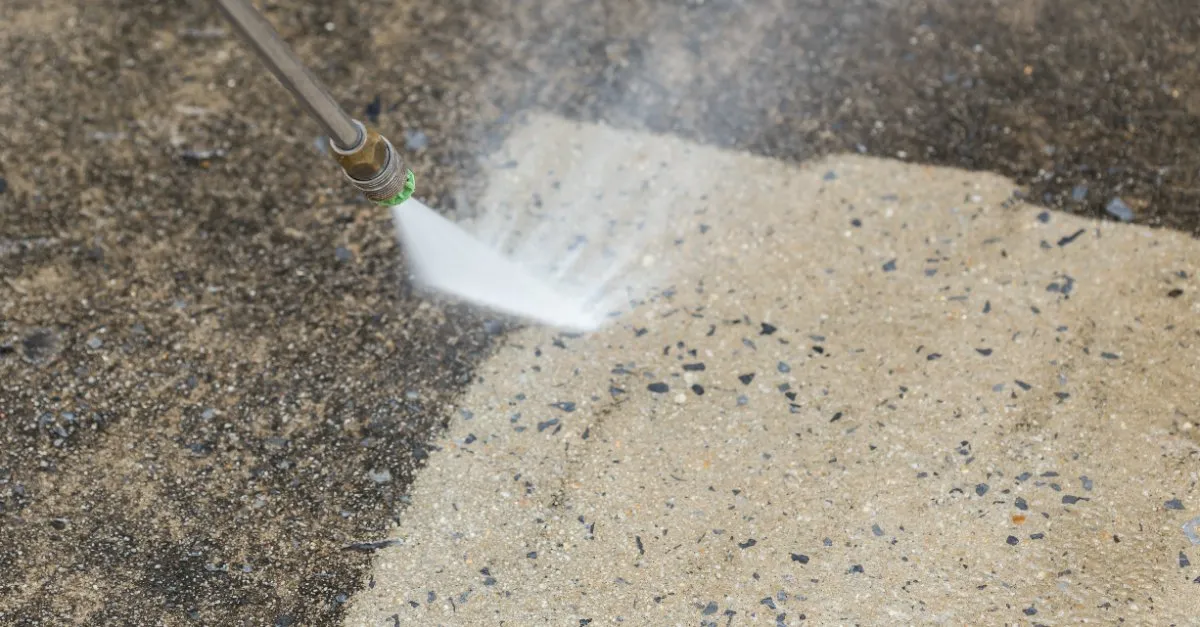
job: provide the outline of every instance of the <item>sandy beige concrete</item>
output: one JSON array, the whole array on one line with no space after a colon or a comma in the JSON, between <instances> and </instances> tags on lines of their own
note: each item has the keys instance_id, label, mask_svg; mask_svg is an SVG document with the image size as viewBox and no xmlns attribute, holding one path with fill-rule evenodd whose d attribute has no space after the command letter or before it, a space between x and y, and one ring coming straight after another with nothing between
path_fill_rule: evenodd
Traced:
<instances>
[{"instance_id":1,"label":"sandy beige concrete","mask_svg":"<svg viewBox=\"0 0 1200 627\"><path fill-rule=\"evenodd\" d=\"M1200 552L1180 527L1200 514L1197 440L1200 243L1178 233L1071 218L1012 201L1013 183L997 176L847 156L797 166L680 141L539 117L508 141L489 198L574 212L653 207L666 227L641 264L666 279L649 298L596 334L571 339L539 328L520 332L484 366L410 495L412 502L395 534L404 543L378 551L369 588L351 600L350 625L835 625L1200 624Z\"/></svg>"}]
</instances>

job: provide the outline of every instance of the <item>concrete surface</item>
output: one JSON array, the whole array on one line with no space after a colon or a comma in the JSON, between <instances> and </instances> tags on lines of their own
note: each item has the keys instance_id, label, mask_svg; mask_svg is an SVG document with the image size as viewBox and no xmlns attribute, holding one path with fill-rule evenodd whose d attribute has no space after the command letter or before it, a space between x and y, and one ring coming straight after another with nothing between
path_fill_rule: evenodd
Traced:
<instances>
[{"instance_id":1,"label":"concrete surface","mask_svg":"<svg viewBox=\"0 0 1200 627\"><path fill-rule=\"evenodd\" d=\"M318 131L202 0L6 0L0 3L0 624L339 625L348 599L366 583L371 553L404 510L410 477L505 325L415 297L386 215L363 205L316 146ZM910 0L614 1L272 0L257 4L352 113L374 123L401 148L419 177L418 198L457 218L480 208L488 156L530 107L585 121L660 132L795 163L845 151L1004 173L1050 210L1104 217L1111 200L1122 197L1137 222L1199 233L1200 19L1193 0ZM1195 288L1179 280L1179 301L1194 298Z\"/></svg>"},{"instance_id":2,"label":"concrete surface","mask_svg":"<svg viewBox=\"0 0 1200 627\"><path fill-rule=\"evenodd\" d=\"M426 468L417 475L392 546L378 551L367 589L352 599L347 625L669 625L1098 624L1200 625L1200 550L1180 527L1200 514L1197 490L1200 306L1191 289L1200 266L1200 243L1182 234L1058 215L1013 200L1014 182L998 176L846 155L795 165L661 137L537 116L507 142L496 161L517 160L515 169L495 171L485 200L541 197L545 211L608 212L662 206L669 216L653 264L670 268L670 280L602 333L566 338L535 328L518 333L479 367ZM586 161L590 177L562 180Z\"/></svg>"}]
</instances>

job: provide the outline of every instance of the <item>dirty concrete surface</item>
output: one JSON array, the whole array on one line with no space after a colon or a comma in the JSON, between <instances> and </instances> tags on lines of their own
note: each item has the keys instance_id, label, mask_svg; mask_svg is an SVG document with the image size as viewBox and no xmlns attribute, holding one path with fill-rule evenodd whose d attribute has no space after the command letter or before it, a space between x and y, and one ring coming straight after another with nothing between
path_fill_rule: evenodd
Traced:
<instances>
[{"instance_id":1,"label":"dirty concrete surface","mask_svg":"<svg viewBox=\"0 0 1200 627\"><path fill-rule=\"evenodd\" d=\"M461 309L414 299L384 214L358 202L314 144L317 132L202 2L12 0L0 6L0 533L0 618L14 624L338 624L347 599L366 584L370 554L403 510L413 469L504 327ZM1196 207L1199 23L1190 2L767 2L751 7L735 2L393 2L322 3L290 0L266 3L268 16L355 114L373 121L406 150L429 204L468 217L478 204L490 155L529 108L659 132L793 162L846 151L999 172L1015 178L1030 199L1066 211L1200 232Z\"/></svg>"},{"instance_id":2,"label":"dirty concrete surface","mask_svg":"<svg viewBox=\"0 0 1200 627\"><path fill-rule=\"evenodd\" d=\"M496 172L485 199L539 196L546 207L608 217L625 205L669 207L667 225L649 249L670 280L658 287L629 275L634 304L605 330L565 339L539 328L519 332L482 365L427 467L418 474L392 545L377 552L370 588L352 599L347 625L471 625L596 624L677 625L1097 624L1196 624L1200 553L1182 527L1200 516L1196 493L1199 302L1173 291L1192 286L1200 266L1200 241L1179 233L1049 213L1013 199L1014 182L997 176L846 155L795 165L669 138L539 117L512 137L499 156L522 159L516 170ZM558 177L586 163L591 181ZM704 177L704 167L717 167L728 176Z\"/></svg>"}]
</instances>

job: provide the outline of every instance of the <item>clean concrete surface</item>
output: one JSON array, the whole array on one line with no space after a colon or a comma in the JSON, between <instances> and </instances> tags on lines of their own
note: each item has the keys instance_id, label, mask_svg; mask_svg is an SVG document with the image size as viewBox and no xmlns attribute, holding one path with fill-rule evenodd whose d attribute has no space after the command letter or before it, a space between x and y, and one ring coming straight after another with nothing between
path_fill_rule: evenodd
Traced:
<instances>
[{"instance_id":1,"label":"clean concrete surface","mask_svg":"<svg viewBox=\"0 0 1200 627\"><path fill-rule=\"evenodd\" d=\"M1013 199L1014 183L998 176L845 155L796 166L677 140L538 116L511 137L494 163L517 162L494 173L488 198L517 204L536 195L546 213L561 207L605 213L649 206L665 227L639 263L666 279L602 332L566 338L539 327L519 332L481 368L412 491L395 536L401 543L378 551L367 589L352 599L347 625L1046 624L1200 624L1200 554L1181 527L1200 513L1197 473L1198 373L1200 244L1180 233L1047 214ZM590 176L564 181L557 173L582 171Z\"/></svg>"}]
</instances>

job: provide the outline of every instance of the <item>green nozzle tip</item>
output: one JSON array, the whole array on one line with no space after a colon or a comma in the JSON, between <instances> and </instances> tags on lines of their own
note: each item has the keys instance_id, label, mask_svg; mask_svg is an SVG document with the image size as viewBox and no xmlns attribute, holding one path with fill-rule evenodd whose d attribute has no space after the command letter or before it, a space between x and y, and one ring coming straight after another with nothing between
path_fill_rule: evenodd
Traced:
<instances>
[{"instance_id":1,"label":"green nozzle tip","mask_svg":"<svg viewBox=\"0 0 1200 627\"><path fill-rule=\"evenodd\" d=\"M391 198L378 202L379 205L389 207L398 205L409 199L415 190L415 174L410 170L406 170L406 180L404 186L401 191Z\"/></svg>"}]
</instances>

